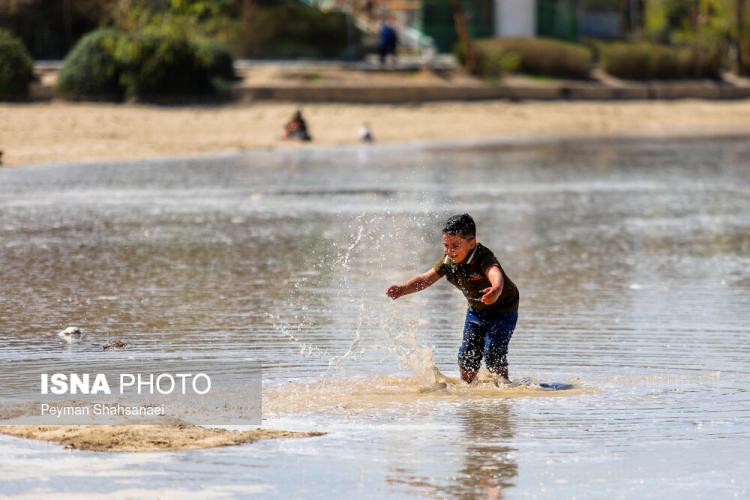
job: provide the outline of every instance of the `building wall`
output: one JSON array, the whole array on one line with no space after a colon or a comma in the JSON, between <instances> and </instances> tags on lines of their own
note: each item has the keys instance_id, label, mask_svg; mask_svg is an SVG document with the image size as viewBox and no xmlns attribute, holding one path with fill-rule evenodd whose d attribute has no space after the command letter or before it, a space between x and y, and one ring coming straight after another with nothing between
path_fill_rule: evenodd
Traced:
<instances>
[{"instance_id":1,"label":"building wall","mask_svg":"<svg viewBox=\"0 0 750 500\"><path fill-rule=\"evenodd\" d=\"M499 37L531 37L536 35L537 19L536 20L537 9L536 0L495 0L495 35Z\"/></svg>"}]
</instances>

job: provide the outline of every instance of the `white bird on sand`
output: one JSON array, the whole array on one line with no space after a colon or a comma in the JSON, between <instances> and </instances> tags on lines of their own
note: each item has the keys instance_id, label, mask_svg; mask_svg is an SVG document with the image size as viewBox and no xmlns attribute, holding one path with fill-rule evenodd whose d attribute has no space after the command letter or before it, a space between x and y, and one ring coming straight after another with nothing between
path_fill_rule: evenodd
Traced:
<instances>
[{"instance_id":1,"label":"white bird on sand","mask_svg":"<svg viewBox=\"0 0 750 500\"><path fill-rule=\"evenodd\" d=\"M359 129L358 135L360 141L366 143L370 143L374 142L374 137L368 123L363 123Z\"/></svg>"},{"instance_id":2,"label":"white bird on sand","mask_svg":"<svg viewBox=\"0 0 750 500\"><path fill-rule=\"evenodd\" d=\"M78 327L70 326L58 333L58 336L64 340L68 343L76 342L82 339L84 335Z\"/></svg>"}]
</instances>

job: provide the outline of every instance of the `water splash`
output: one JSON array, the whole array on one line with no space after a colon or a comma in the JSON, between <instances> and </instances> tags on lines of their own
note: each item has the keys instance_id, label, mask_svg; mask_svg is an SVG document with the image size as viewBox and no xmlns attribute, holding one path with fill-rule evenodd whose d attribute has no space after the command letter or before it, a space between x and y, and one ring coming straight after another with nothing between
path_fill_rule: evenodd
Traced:
<instances>
[{"instance_id":1,"label":"water splash","mask_svg":"<svg viewBox=\"0 0 750 500\"><path fill-rule=\"evenodd\" d=\"M304 323L297 323L293 325L286 323L277 315L266 313L266 317L270 319L273 329L299 348L299 355L304 358L316 358L329 359L331 355L327 350L301 340L298 336L293 333L293 330L297 332L302 332L304 328Z\"/></svg>"},{"instance_id":2,"label":"water splash","mask_svg":"<svg viewBox=\"0 0 750 500\"><path fill-rule=\"evenodd\" d=\"M360 294L357 310L357 323L354 332L354 336L348 348L344 354L339 356L333 356L329 361L329 369L336 368L340 368L346 360L362 355L364 351L361 346L362 337L361 332L365 316L365 308L364 297ZM355 222L358 223L358 228L352 242L346 249L338 261L341 267L345 272L343 273L344 279L339 290L346 291L352 288L350 284L351 268L350 260L354 251L361 242L365 227L362 223L362 216L355 217Z\"/></svg>"},{"instance_id":3,"label":"water splash","mask_svg":"<svg viewBox=\"0 0 750 500\"><path fill-rule=\"evenodd\" d=\"M322 357L328 353L326 375L333 371L341 375L355 361L376 351L386 351L395 355L394 368L409 369L423 385L432 385L444 379L433 359L432 348L419 343L416 338L425 325L414 319L414 306L394 308L382 292L385 287L384 275L392 274L394 248L424 247L435 244L431 228L437 225L435 214L412 216L405 219L390 214L369 216L359 215L350 220L348 235L343 241L333 241L316 254L315 273L297 279L291 284L294 291L280 310L293 312L292 314L278 313L273 318L273 330L300 347L301 355ZM332 329L351 331L351 337L338 354L304 341L306 329L312 330L318 317L332 318L333 323L325 326ZM326 288L331 298L330 303L310 304L309 297L319 295L320 288ZM338 307L348 309L351 313L335 311ZM419 259L415 259L414 266L419 266Z\"/></svg>"}]
</instances>

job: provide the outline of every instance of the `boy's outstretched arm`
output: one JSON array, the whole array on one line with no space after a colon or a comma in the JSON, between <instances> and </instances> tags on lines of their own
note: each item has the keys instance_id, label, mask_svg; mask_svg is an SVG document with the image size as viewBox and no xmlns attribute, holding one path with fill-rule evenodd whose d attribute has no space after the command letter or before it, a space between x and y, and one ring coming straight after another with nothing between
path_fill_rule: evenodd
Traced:
<instances>
[{"instance_id":1,"label":"boy's outstretched arm","mask_svg":"<svg viewBox=\"0 0 750 500\"><path fill-rule=\"evenodd\" d=\"M403 284L401 285L391 285L386 291L387 296L394 300L402 296L426 289L440 279L441 277L433 268L424 273L413 277Z\"/></svg>"},{"instance_id":2,"label":"boy's outstretched arm","mask_svg":"<svg viewBox=\"0 0 750 500\"><path fill-rule=\"evenodd\" d=\"M492 286L481 290L482 293L481 302L488 305L494 303L498 299L502 292L504 284L504 281L499 267L493 264L484 271Z\"/></svg>"}]
</instances>

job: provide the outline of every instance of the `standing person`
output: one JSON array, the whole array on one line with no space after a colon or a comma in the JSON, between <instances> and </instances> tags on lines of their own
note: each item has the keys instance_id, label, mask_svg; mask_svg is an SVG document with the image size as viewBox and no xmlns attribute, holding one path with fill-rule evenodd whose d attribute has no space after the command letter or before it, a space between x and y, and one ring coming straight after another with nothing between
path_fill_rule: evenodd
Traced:
<instances>
[{"instance_id":1,"label":"standing person","mask_svg":"<svg viewBox=\"0 0 750 500\"><path fill-rule=\"evenodd\" d=\"M302 115L302 110L297 110L285 127L285 139L297 139L303 141L311 141L312 139L308 131L307 125Z\"/></svg>"},{"instance_id":2,"label":"standing person","mask_svg":"<svg viewBox=\"0 0 750 500\"><path fill-rule=\"evenodd\" d=\"M458 363L462 380L471 384L475 379L483 358L489 371L494 374L496 385L509 383L507 355L509 342L514 331L518 317L519 293L516 286L507 275L492 251L476 241L476 223L469 214L451 216L445 223L442 233L444 254L431 269L422 274L413 277L401 285L392 285L385 292L393 301L404 295L424 290L444 276L463 293L468 301L468 306L461 345L458 354Z\"/></svg>"},{"instance_id":3,"label":"standing person","mask_svg":"<svg viewBox=\"0 0 750 500\"><path fill-rule=\"evenodd\" d=\"M386 58L389 54L395 56L396 51L398 44L398 38L395 29L384 20L381 26L378 39L378 51L381 64L385 64Z\"/></svg>"}]
</instances>

